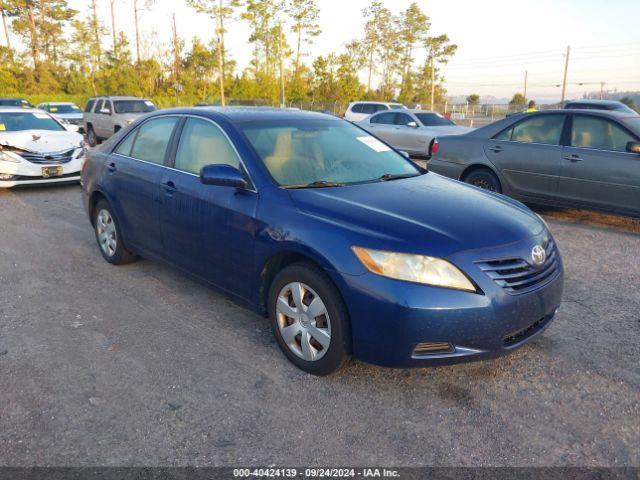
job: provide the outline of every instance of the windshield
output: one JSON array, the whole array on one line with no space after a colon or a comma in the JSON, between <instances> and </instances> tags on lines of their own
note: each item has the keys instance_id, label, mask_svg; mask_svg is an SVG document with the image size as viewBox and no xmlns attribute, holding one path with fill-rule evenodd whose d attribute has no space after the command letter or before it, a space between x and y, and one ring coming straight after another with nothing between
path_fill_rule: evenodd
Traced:
<instances>
[{"instance_id":1,"label":"windshield","mask_svg":"<svg viewBox=\"0 0 640 480\"><path fill-rule=\"evenodd\" d=\"M47 114L42 112L0 112L0 133L7 131L40 130L62 131L64 128Z\"/></svg>"},{"instance_id":2,"label":"windshield","mask_svg":"<svg viewBox=\"0 0 640 480\"><path fill-rule=\"evenodd\" d=\"M151 101L147 100L119 100L114 102L114 108L116 113L146 113L151 112L156 110L155 105Z\"/></svg>"},{"instance_id":3,"label":"windshield","mask_svg":"<svg viewBox=\"0 0 640 480\"><path fill-rule=\"evenodd\" d=\"M64 114L75 113L80 113L81 109L75 105L68 105L64 104L66 105L50 105L49 110L52 113Z\"/></svg>"},{"instance_id":4,"label":"windshield","mask_svg":"<svg viewBox=\"0 0 640 480\"><path fill-rule=\"evenodd\" d=\"M419 170L409 161L366 132L347 122L331 120L296 120L285 121L249 122L240 127L276 182L283 186L303 186L318 182L346 184L376 181L382 177L405 176L412 176L420 174Z\"/></svg>"},{"instance_id":5,"label":"windshield","mask_svg":"<svg viewBox=\"0 0 640 480\"><path fill-rule=\"evenodd\" d=\"M629 117L624 119L623 121L636 135L640 136L640 116L636 116L638 117Z\"/></svg>"},{"instance_id":6,"label":"windshield","mask_svg":"<svg viewBox=\"0 0 640 480\"><path fill-rule=\"evenodd\" d=\"M416 113L415 115L424 126L451 126L456 125L454 122L436 113Z\"/></svg>"}]
</instances>

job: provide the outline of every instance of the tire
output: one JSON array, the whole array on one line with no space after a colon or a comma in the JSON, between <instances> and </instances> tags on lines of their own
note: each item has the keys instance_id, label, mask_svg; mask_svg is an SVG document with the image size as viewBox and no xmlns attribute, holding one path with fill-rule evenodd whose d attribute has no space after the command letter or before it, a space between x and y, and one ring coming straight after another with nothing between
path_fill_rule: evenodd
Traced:
<instances>
[{"instance_id":1,"label":"tire","mask_svg":"<svg viewBox=\"0 0 640 480\"><path fill-rule=\"evenodd\" d=\"M349 360L351 352L351 334L349 316L341 296L332 281L323 271L312 265L305 263L297 263L289 266L278 273L270 286L268 298L268 309L274 335L283 353L298 368L310 374L321 376L336 372ZM300 292L298 296L302 301L304 314L300 316L294 290ZM311 316L309 307L314 308L319 315ZM320 304L311 307L312 302L320 300Z\"/></svg>"},{"instance_id":2,"label":"tire","mask_svg":"<svg viewBox=\"0 0 640 480\"><path fill-rule=\"evenodd\" d=\"M498 193L502 193L501 183L495 174L490 170L486 168L482 168L475 170L465 176L464 181L467 183L483 189Z\"/></svg>"},{"instance_id":3,"label":"tire","mask_svg":"<svg viewBox=\"0 0 640 480\"><path fill-rule=\"evenodd\" d=\"M96 135L92 125L88 125L87 128L87 139L89 146L94 147L98 144L98 139Z\"/></svg>"},{"instance_id":4,"label":"tire","mask_svg":"<svg viewBox=\"0 0 640 480\"><path fill-rule=\"evenodd\" d=\"M99 249L104 259L108 262L115 265L122 265L135 261L136 256L124 246L116 218L109 203L105 200L100 200L95 207L93 215L94 230Z\"/></svg>"}]
</instances>

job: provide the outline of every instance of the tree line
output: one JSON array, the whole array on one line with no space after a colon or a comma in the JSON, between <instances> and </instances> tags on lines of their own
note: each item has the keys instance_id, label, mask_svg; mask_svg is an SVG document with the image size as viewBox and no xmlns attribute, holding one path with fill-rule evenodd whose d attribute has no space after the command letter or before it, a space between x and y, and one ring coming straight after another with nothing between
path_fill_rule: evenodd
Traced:
<instances>
[{"instance_id":1,"label":"tree line","mask_svg":"<svg viewBox=\"0 0 640 480\"><path fill-rule=\"evenodd\" d=\"M225 103L227 99L259 99L277 103L283 82L287 101L344 102L360 99L398 100L407 104L441 102L445 93L439 68L455 53L456 47L446 35L430 36L431 19L414 3L401 13L395 14L377 0L362 11L364 26L362 35L350 41L338 52L312 57L313 44L321 33L320 12L316 0L184 0L192 10L210 19L214 37L208 43L196 35L188 43L177 27L175 16L167 22L172 34L168 46L156 46L150 54L140 27L155 0L88 0L87 11L79 12L69 7L67 0L0 0L0 6L7 46L0 47L0 95L65 95L128 94L160 99L161 104L182 104L196 102ZM224 40L227 29L236 22L246 22L250 32L248 42L252 47L252 58L248 67L240 70L232 55L233 47ZM131 41L117 25L115 11L128 8L135 20L135 36ZM98 15L100 2L108 2L110 17L106 20ZM10 32L20 39L24 48L19 50L12 45ZM374 86L375 76L380 81Z\"/></svg>"}]
</instances>

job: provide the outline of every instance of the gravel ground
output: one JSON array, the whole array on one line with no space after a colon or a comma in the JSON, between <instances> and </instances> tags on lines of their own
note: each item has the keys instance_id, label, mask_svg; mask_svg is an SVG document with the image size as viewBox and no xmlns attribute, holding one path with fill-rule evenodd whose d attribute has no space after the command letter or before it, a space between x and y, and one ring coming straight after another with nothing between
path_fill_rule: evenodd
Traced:
<instances>
[{"instance_id":1,"label":"gravel ground","mask_svg":"<svg viewBox=\"0 0 640 480\"><path fill-rule=\"evenodd\" d=\"M640 430L640 222L615 217L556 210L543 211L558 242L566 267L566 298L555 322L541 337L509 356L474 364L407 370L383 369L355 362L334 377L316 378L298 371L280 354L265 320L168 267L145 260L120 268L102 261L80 201L78 186L0 191L0 284L0 465L325 465L602 466L639 466Z\"/></svg>"}]
</instances>

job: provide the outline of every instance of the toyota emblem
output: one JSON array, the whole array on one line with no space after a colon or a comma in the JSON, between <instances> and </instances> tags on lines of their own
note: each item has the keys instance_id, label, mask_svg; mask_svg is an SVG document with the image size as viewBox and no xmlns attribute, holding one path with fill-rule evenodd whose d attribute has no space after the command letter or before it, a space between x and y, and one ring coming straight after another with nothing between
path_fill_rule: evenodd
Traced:
<instances>
[{"instance_id":1,"label":"toyota emblem","mask_svg":"<svg viewBox=\"0 0 640 480\"><path fill-rule=\"evenodd\" d=\"M544 249L541 245L537 245L535 246L534 246L531 253L531 257L534 265L539 266L543 265L546 259L546 253Z\"/></svg>"}]
</instances>

